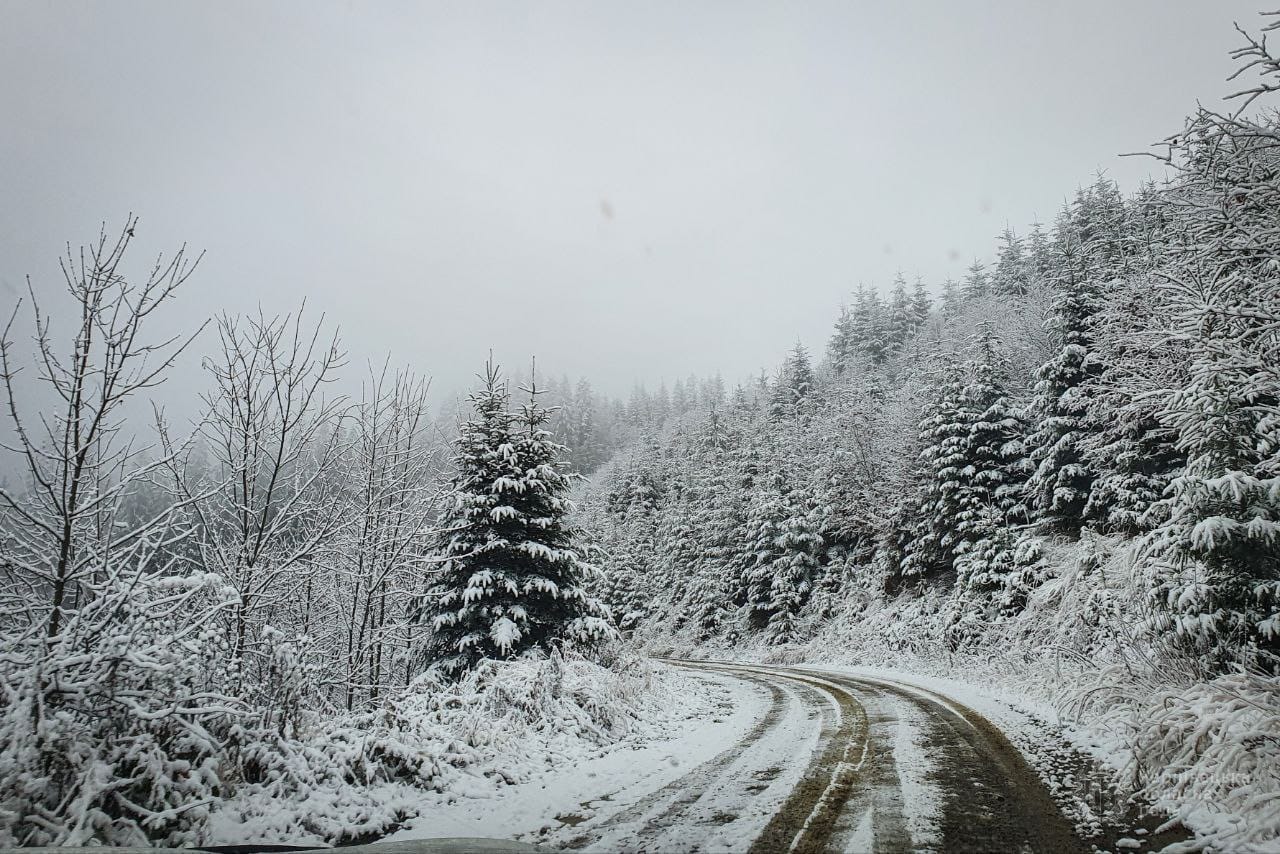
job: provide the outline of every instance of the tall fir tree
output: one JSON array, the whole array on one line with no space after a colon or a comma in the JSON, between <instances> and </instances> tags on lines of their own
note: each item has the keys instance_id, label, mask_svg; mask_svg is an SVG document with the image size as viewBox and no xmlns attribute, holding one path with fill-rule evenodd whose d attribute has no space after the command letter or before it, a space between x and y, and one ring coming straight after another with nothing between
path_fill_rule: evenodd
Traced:
<instances>
[{"instance_id":1,"label":"tall fir tree","mask_svg":"<svg viewBox=\"0 0 1280 854\"><path fill-rule=\"evenodd\" d=\"M975 356L962 366L952 361L944 364L943 381L933 402L925 408L920 425L920 483L913 530L905 546L899 572L904 579L922 578L956 568L956 559L978 542L992 536L992 519L1000 519L1003 525L1026 520L1021 495L1027 467L1022 424L1007 394L1004 360L989 326L985 324L975 344Z\"/></svg>"},{"instance_id":2,"label":"tall fir tree","mask_svg":"<svg viewBox=\"0 0 1280 854\"><path fill-rule=\"evenodd\" d=\"M944 320L955 316L961 311L963 299L963 293L959 285L953 279L949 278L944 281L941 298L941 312Z\"/></svg>"},{"instance_id":3,"label":"tall fir tree","mask_svg":"<svg viewBox=\"0 0 1280 854\"><path fill-rule=\"evenodd\" d=\"M838 377L844 375L850 368L857 355L859 342L856 335L854 314L848 305L842 305L827 346L827 359L833 373Z\"/></svg>"},{"instance_id":4,"label":"tall fir tree","mask_svg":"<svg viewBox=\"0 0 1280 854\"><path fill-rule=\"evenodd\" d=\"M462 426L457 444L451 503L442 519L441 566L421 604L417 619L430 627L427 659L453 678L473 669L483 659L509 659L534 650L548 651L563 641L590 647L614 634L607 609L587 593L585 582L594 569L586 564L575 544L575 533L567 523L569 479L558 468L563 448L554 443L546 427L550 413L538 403L536 387L530 386L530 398L517 415L509 411L510 393L496 365L487 364L481 389L471 396L474 416Z\"/></svg>"},{"instance_id":5,"label":"tall fir tree","mask_svg":"<svg viewBox=\"0 0 1280 854\"><path fill-rule=\"evenodd\" d=\"M1055 336L1058 349L1039 369L1029 413L1033 431L1028 440L1030 460L1034 470L1027 484L1027 500L1034 519L1062 532L1077 533L1083 527L1095 476L1082 448L1093 431L1089 413L1090 395L1093 385L1102 372L1102 363L1094 348L1092 322L1101 305L1101 296L1091 279L1064 284L1054 300L1052 315L1047 324Z\"/></svg>"},{"instance_id":6,"label":"tall fir tree","mask_svg":"<svg viewBox=\"0 0 1280 854\"><path fill-rule=\"evenodd\" d=\"M1030 278L1027 259L1023 240L1010 228L1006 228L1000 237L1001 245L998 252L996 267L991 278L991 289L995 295L1008 297L1018 297L1026 295L1030 287Z\"/></svg>"},{"instance_id":7,"label":"tall fir tree","mask_svg":"<svg viewBox=\"0 0 1280 854\"><path fill-rule=\"evenodd\" d=\"M911 332L914 333L924 326L929 319L933 304L922 277L917 276L914 282L911 299Z\"/></svg>"},{"instance_id":8,"label":"tall fir tree","mask_svg":"<svg viewBox=\"0 0 1280 854\"><path fill-rule=\"evenodd\" d=\"M964 300L973 300L985 298L990 295L990 279L981 261L975 259L968 269L962 287L962 292Z\"/></svg>"},{"instance_id":9,"label":"tall fir tree","mask_svg":"<svg viewBox=\"0 0 1280 854\"><path fill-rule=\"evenodd\" d=\"M795 346L784 362L774 385L770 413L776 417L794 417L814 391L814 375L807 351L798 340Z\"/></svg>"},{"instance_id":10,"label":"tall fir tree","mask_svg":"<svg viewBox=\"0 0 1280 854\"><path fill-rule=\"evenodd\" d=\"M912 303L908 293L905 280L901 273L897 273L890 294L886 322L886 335L889 347L893 350L899 350L914 331L916 326Z\"/></svg>"}]
</instances>

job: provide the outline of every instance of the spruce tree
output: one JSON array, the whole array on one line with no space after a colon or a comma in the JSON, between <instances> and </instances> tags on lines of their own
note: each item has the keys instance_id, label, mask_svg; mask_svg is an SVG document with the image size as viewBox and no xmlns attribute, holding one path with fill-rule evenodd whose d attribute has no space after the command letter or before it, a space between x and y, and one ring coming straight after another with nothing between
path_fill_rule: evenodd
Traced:
<instances>
[{"instance_id":1,"label":"spruce tree","mask_svg":"<svg viewBox=\"0 0 1280 854\"><path fill-rule=\"evenodd\" d=\"M961 475L966 482L962 494L961 510L956 519L956 529L964 539L975 539L967 528L971 518L976 520L981 514L981 507L990 506L1007 522L1027 520L1022 493L1029 463L1024 442L1024 426L1007 392L1007 360L997 344L991 323L984 323L976 345L976 356L969 364L970 379L964 391L965 404L972 418L963 446L964 466Z\"/></svg>"},{"instance_id":2,"label":"spruce tree","mask_svg":"<svg viewBox=\"0 0 1280 854\"><path fill-rule=\"evenodd\" d=\"M893 552L898 555L890 572L894 581L913 582L952 568L957 540L952 523L960 511L963 485L960 474L964 466L965 446L973 414L965 405L963 369L953 357L944 355L940 371L941 379L933 399L923 408L918 427L920 454L917 470L918 490L910 510L900 515L909 533L897 538Z\"/></svg>"},{"instance_id":3,"label":"spruce tree","mask_svg":"<svg viewBox=\"0 0 1280 854\"><path fill-rule=\"evenodd\" d=\"M854 326L854 316L848 305L842 305L832 334L828 342L827 357L832 370L837 377L844 375L849 369L858 352L858 343Z\"/></svg>"},{"instance_id":4,"label":"spruce tree","mask_svg":"<svg viewBox=\"0 0 1280 854\"><path fill-rule=\"evenodd\" d=\"M563 448L552 442L546 426L550 413L537 402L537 389L530 385L530 398L517 415L509 411L509 391L496 366L487 363L482 388L470 397L474 416L462 426L457 444L451 502L442 519L441 564L420 608L419 620L432 629L426 647L429 660L450 676L460 676L484 659L509 659L534 650L548 651L563 641L590 647L614 634L607 609L589 595L584 584L593 568L584 562L575 544L575 533L567 523L569 481L558 465Z\"/></svg>"},{"instance_id":5,"label":"spruce tree","mask_svg":"<svg viewBox=\"0 0 1280 854\"><path fill-rule=\"evenodd\" d=\"M917 275L913 288L911 299L911 330L913 334L923 327L928 320L932 309L932 300L928 293L923 279Z\"/></svg>"},{"instance_id":6,"label":"spruce tree","mask_svg":"<svg viewBox=\"0 0 1280 854\"><path fill-rule=\"evenodd\" d=\"M941 302L941 312L944 319L952 318L960 312L963 300L963 295L959 285L953 279L949 278L944 281Z\"/></svg>"},{"instance_id":7,"label":"spruce tree","mask_svg":"<svg viewBox=\"0 0 1280 854\"><path fill-rule=\"evenodd\" d=\"M907 292L906 283L901 273L896 276L890 295L886 323L886 337L889 347L894 350L899 350L911 334L915 331L916 323L911 299Z\"/></svg>"},{"instance_id":8,"label":"spruce tree","mask_svg":"<svg viewBox=\"0 0 1280 854\"><path fill-rule=\"evenodd\" d=\"M814 390L814 377L807 351L798 340L795 347L784 362L774 386L770 413L776 417L790 417L795 415Z\"/></svg>"},{"instance_id":9,"label":"spruce tree","mask_svg":"<svg viewBox=\"0 0 1280 854\"><path fill-rule=\"evenodd\" d=\"M1077 533L1083 525L1095 475L1084 455L1082 445L1092 431L1088 410L1092 385L1101 374L1102 364L1094 350L1092 320L1100 305L1100 296L1091 279L1064 284L1054 301L1053 312L1048 324L1056 335L1059 350L1037 370L1037 382L1029 413L1033 424L1033 432L1028 441L1031 462L1035 469L1027 484L1027 498L1034 519L1064 532Z\"/></svg>"},{"instance_id":10,"label":"spruce tree","mask_svg":"<svg viewBox=\"0 0 1280 854\"><path fill-rule=\"evenodd\" d=\"M904 580L917 579L956 568L957 558L993 533L992 518L1001 520L1000 525L1022 520L1026 513L1020 497L1027 467L1020 420L1005 390L1005 364L989 325L985 324L975 346L976 355L962 367L951 360L943 366L943 380L933 401L925 408L920 425L921 455L919 473L921 484L916 501L915 522L898 570Z\"/></svg>"},{"instance_id":11,"label":"spruce tree","mask_svg":"<svg viewBox=\"0 0 1280 854\"><path fill-rule=\"evenodd\" d=\"M1160 601L1172 614L1176 635L1220 669L1246 664L1280 672L1280 263L1280 172L1275 147L1277 120L1272 113L1256 120L1237 113L1226 116L1201 109L1169 149L1180 175L1161 195L1172 233L1161 278L1173 310L1173 328L1187 366L1156 416L1175 433L1187 466L1164 493L1162 523L1146 540L1149 552L1161 562ZM1280 88L1280 65L1263 40L1249 39L1249 46L1237 52L1243 68L1258 68L1264 76L1252 89L1253 98Z\"/></svg>"},{"instance_id":12,"label":"spruce tree","mask_svg":"<svg viewBox=\"0 0 1280 854\"><path fill-rule=\"evenodd\" d=\"M1093 317L1094 353L1101 370L1098 377L1084 386L1089 400L1086 418L1092 429L1079 437L1085 464L1095 475L1084 514L1090 525L1105 531L1142 534L1159 525L1165 508L1159 503L1166 489L1185 464L1185 456L1176 446L1176 432L1158 419L1159 402L1169 397L1169 389L1185 382L1185 346L1171 340L1166 331L1173 323L1167 302L1149 279L1141 277L1111 287L1102 309Z\"/></svg>"},{"instance_id":13,"label":"spruce tree","mask_svg":"<svg viewBox=\"0 0 1280 854\"><path fill-rule=\"evenodd\" d=\"M749 624L763 632L767 641L773 645L793 642L796 637L795 621L807 599L818 571L822 543L817 506L811 499L788 486L781 475L776 475L770 488L757 494L751 508L748 535L754 557L746 571L747 604Z\"/></svg>"},{"instance_id":14,"label":"spruce tree","mask_svg":"<svg viewBox=\"0 0 1280 854\"><path fill-rule=\"evenodd\" d=\"M1049 239L1046 235L1041 224L1037 222L1032 225L1026 246L1027 252L1027 271L1029 282L1032 286L1045 286L1051 281L1053 264L1052 247Z\"/></svg>"},{"instance_id":15,"label":"spruce tree","mask_svg":"<svg viewBox=\"0 0 1280 854\"><path fill-rule=\"evenodd\" d=\"M1006 228L1000 238L1002 244L999 250L996 267L991 279L991 289L997 296L1019 297L1027 294L1030 284L1027 260L1023 240L1010 228Z\"/></svg>"},{"instance_id":16,"label":"spruce tree","mask_svg":"<svg viewBox=\"0 0 1280 854\"><path fill-rule=\"evenodd\" d=\"M984 266L979 260L975 259L968 269L962 288L962 292L964 300L972 300L986 298L990 293L990 281Z\"/></svg>"}]
</instances>

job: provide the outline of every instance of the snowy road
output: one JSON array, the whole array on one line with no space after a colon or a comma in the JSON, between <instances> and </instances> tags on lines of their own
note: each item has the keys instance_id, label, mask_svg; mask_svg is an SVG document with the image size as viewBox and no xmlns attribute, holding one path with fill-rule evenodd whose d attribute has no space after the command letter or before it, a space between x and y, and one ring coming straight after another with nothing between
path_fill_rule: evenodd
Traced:
<instances>
[{"instance_id":1,"label":"snowy road","mask_svg":"<svg viewBox=\"0 0 1280 854\"><path fill-rule=\"evenodd\" d=\"M581 824L555 841L570 848L617 851L976 851L1087 851L1039 778L998 730L978 714L924 690L887 681L794 668L702 662L673 662L713 678L730 675L770 694L768 710L737 743L626 808Z\"/></svg>"},{"instance_id":2,"label":"snowy road","mask_svg":"<svg viewBox=\"0 0 1280 854\"><path fill-rule=\"evenodd\" d=\"M670 661L696 676L720 700L715 718L691 724L679 737L635 750L625 750L549 774L539 787L516 786L465 820L440 816L432 823L439 832L516 838L558 850L626 852L938 851L1067 852L1110 848L1129 831L1095 826L1088 840L1081 839L1044 782L999 729L981 714L949 697L893 678L796 667L697 661ZM391 838L423 836L420 828Z\"/></svg>"}]
</instances>

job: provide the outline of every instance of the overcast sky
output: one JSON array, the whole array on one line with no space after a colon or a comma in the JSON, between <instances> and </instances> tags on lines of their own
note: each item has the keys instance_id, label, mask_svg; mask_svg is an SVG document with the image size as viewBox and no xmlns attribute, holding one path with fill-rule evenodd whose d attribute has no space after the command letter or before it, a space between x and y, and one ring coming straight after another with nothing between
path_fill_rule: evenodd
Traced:
<instances>
[{"instance_id":1,"label":"overcast sky","mask_svg":"<svg viewBox=\"0 0 1280 854\"><path fill-rule=\"evenodd\" d=\"M131 210L141 217L136 246L145 256L186 241L208 253L183 302L187 326L218 310L289 310L304 298L338 322L355 363L391 356L434 376L444 392L467 383L491 346L509 364L534 356L556 373L587 374L607 391L625 394L631 383L722 371L732 379L776 362L797 336L820 351L840 302L858 282L887 286L897 270L936 283L990 252L1000 229L1051 220L1066 196L1101 168L1130 190L1152 162L1118 158L1176 130L1197 99L1214 102L1229 90L1234 19L1256 28L1256 5L1237 2L680 2L250 3L0 2L0 296L12 301L30 273L38 291L53 291L61 245L84 241Z\"/></svg>"}]
</instances>

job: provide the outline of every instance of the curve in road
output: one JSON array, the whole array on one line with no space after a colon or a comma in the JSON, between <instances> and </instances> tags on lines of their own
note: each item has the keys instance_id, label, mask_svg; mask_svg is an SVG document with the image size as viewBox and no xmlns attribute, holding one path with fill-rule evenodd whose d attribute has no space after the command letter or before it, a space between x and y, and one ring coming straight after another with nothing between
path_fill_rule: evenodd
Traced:
<instances>
[{"instance_id":1,"label":"curve in road","mask_svg":"<svg viewBox=\"0 0 1280 854\"><path fill-rule=\"evenodd\" d=\"M726 662L669 660L673 664L710 679L733 677L769 694L764 714L734 745L630 805L576 829L568 848L619 851L678 851L747 850L753 853L838 851L1087 852L1116 841L1127 827L1083 840L1034 769L1000 729L976 711L932 691L886 679L801 668ZM795 734L797 707L818 726L817 739L802 742ZM772 783L789 766L794 780L789 790Z\"/></svg>"}]
</instances>

